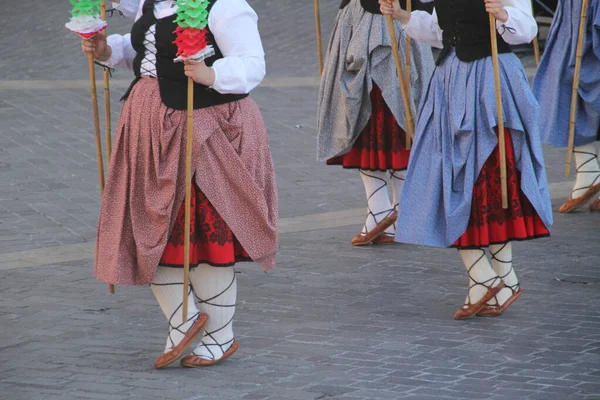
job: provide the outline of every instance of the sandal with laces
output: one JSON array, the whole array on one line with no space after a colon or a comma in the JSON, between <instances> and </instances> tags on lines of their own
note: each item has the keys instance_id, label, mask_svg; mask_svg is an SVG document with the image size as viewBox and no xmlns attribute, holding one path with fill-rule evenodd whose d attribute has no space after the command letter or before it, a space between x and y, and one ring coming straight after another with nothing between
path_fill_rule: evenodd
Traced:
<instances>
[{"instance_id":1,"label":"sandal with laces","mask_svg":"<svg viewBox=\"0 0 600 400\"><path fill-rule=\"evenodd\" d=\"M199 356L194 353L190 355L183 357L181 361L181 366L189 368L206 367L215 365L223 361L228 358L235 353L238 349L239 345L236 340L232 339L233 340L225 344L202 344L203 347L206 348L211 355L211 358L209 359ZM211 351L209 346L216 346L220 347L223 355L219 358L215 358L215 354ZM225 349L228 343L229 347L226 351Z\"/></svg>"},{"instance_id":2,"label":"sandal with laces","mask_svg":"<svg viewBox=\"0 0 600 400\"><path fill-rule=\"evenodd\" d=\"M487 305L482 308L476 315L480 317L494 317L501 316L505 312L507 308L519 298L524 290L515 284L516 290L512 287L508 286L504 286L512 290L512 295L500 306L497 305L493 306Z\"/></svg>"},{"instance_id":3,"label":"sandal with laces","mask_svg":"<svg viewBox=\"0 0 600 400\"><path fill-rule=\"evenodd\" d=\"M578 188L574 188L572 192L574 193L578 191L585 190L585 193L581 196L577 198L570 197L559 209L559 213L568 213L584 205L593 197L600 192L600 170L586 171L581 171L581 168L594 160L597 160L597 155L593 153L578 151L574 150L574 153L583 154L587 154L592 157L576 168L576 174L587 173L593 173L598 175L589 186Z\"/></svg>"},{"instance_id":4,"label":"sandal with laces","mask_svg":"<svg viewBox=\"0 0 600 400\"><path fill-rule=\"evenodd\" d=\"M156 369L164 368L178 359L189 347L193 342L203 331L203 329L208 320L208 316L206 314L200 313L188 331L184 333L183 339L169 351L163 354L157 358L154 365ZM172 330L177 330L182 333L178 327L172 327Z\"/></svg>"},{"instance_id":5,"label":"sandal with laces","mask_svg":"<svg viewBox=\"0 0 600 400\"><path fill-rule=\"evenodd\" d=\"M454 319L460 320L468 318L478 313L481 309L485 307L487 302L488 302L504 287L504 283L499 276L495 276L482 282L479 282L473 277L472 272L474 268L485 256L485 252L481 250L482 254L467 270L470 280L474 283L469 286L467 301L464 305L455 312ZM478 285L486 288L487 290L484 296L478 301L474 303L471 302L471 290ZM493 286L495 282L500 282L495 286Z\"/></svg>"}]
</instances>

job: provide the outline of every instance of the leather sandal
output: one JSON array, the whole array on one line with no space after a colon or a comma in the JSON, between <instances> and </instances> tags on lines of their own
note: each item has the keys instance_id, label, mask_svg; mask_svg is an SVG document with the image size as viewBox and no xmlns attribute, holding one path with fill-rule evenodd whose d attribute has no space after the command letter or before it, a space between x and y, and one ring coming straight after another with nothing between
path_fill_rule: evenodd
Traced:
<instances>
[{"instance_id":1,"label":"leather sandal","mask_svg":"<svg viewBox=\"0 0 600 400\"><path fill-rule=\"evenodd\" d=\"M362 246L367 245L371 243L381 235L383 234L385 230L395 222L397 218L398 213L399 212L395 211L380 222L370 231L365 234L360 233L352 238L351 244L354 246Z\"/></svg>"},{"instance_id":2,"label":"leather sandal","mask_svg":"<svg viewBox=\"0 0 600 400\"><path fill-rule=\"evenodd\" d=\"M158 369L163 368L175 361L186 351L193 342L203 331L208 319L208 315L204 313L201 313L190 328L185 334L180 343L175 346L168 352L164 353L156 359L154 367Z\"/></svg>"},{"instance_id":3,"label":"leather sandal","mask_svg":"<svg viewBox=\"0 0 600 400\"><path fill-rule=\"evenodd\" d=\"M499 281L501 282L495 287L488 287L487 292L483 298L474 304L469 304L460 308L456 311L454 315L454 319L460 320L468 318L476 314L480 311L485 307L487 302L489 301L505 286L503 281Z\"/></svg>"},{"instance_id":4,"label":"leather sandal","mask_svg":"<svg viewBox=\"0 0 600 400\"><path fill-rule=\"evenodd\" d=\"M505 303L500 306L493 306L487 305L482 308L476 315L482 317L494 317L501 316L512 303L513 303L522 295L523 289L519 287L516 291L509 287L512 291L511 297L507 299Z\"/></svg>"},{"instance_id":5,"label":"leather sandal","mask_svg":"<svg viewBox=\"0 0 600 400\"><path fill-rule=\"evenodd\" d=\"M237 351L239 346L238 342L234 340L228 350L224 352L222 358L210 360L202 358L193 354L183 357L180 363L182 367L192 368L213 366L223 361L232 355Z\"/></svg>"},{"instance_id":6,"label":"leather sandal","mask_svg":"<svg viewBox=\"0 0 600 400\"><path fill-rule=\"evenodd\" d=\"M590 211L600 211L600 198L599 198L591 204L589 208L590 208Z\"/></svg>"},{"instance_id":7,"label":"leather sandal","mask_svg":"<svg viewBox=\"0 0 600 400\"><path fill-rule=\"evenodd\" d=\"M371 242L375 245L384 245L395 244L395 238L394 236L390 236L386 234L381 234L375 239Z\"/></svg>"},{"instance_id":8,"label":"leather sandal","mask_svg":"<svg viewBox=\"0 0 600 400\"><path fill-rule=\"evenodd\" d=\"M578 208L586 203L600 191L600 182L597 181L600 179L600 170L582 171L582 168L587 164L596 160L597 162L597 155L594 153L579 151L574 150L574 153L581 154L586 154L592 157L577 167L577 173L588 174L598 174L598 175L589 187L574 188L573 192L587 189L583 195L575 199L571 196L559 209L559 213L568 213Z\"/></svg>"},{"instance_id":9,"label":"leather sandal","mask_svg":"<svg viewBox=\"0 0 600 400\"><path fill-rule=\"evenodd\" d=\"M585 204L593 197L600 192L600 183L589 187L589 189L582 196L575 199L571 197L559 208L559 213L568 213L580 207Z\"/></svg>"}]
</instances>

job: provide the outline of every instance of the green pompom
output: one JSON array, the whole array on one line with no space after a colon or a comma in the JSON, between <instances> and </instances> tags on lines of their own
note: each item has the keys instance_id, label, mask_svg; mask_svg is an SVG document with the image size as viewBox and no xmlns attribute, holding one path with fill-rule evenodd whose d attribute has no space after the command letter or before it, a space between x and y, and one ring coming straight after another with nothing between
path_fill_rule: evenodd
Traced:
<instances>
[{"instance_id":1,"label":"green pompom","mask_svg":"<svg viewBox=\"0 0 600 400\"><path fill-rule=\"evenodd\" d=\"M178 6L176 22L180 27L184 28L205 29L208 24L208 15L209 13L207 9L210 4L209 0L177 0L176 4Z\"/></svg>"},{"instance_id":2,"label":"green pompom","mask_svg":"<svg viewBox=\"0 0 600 400\"><path fill-rule=\"evenodd\" d=\"M85 16L97 16L100 12L100 5L103 0L70 0L70 2L73 6L71 13L74 17Z\"/></svg>"}]
</instances>

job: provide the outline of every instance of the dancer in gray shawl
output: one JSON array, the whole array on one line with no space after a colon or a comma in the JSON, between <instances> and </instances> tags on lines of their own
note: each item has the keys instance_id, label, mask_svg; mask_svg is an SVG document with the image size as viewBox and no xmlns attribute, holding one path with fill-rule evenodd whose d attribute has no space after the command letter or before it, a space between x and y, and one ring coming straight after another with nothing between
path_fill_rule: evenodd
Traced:
<instances>
[{"instance_id":1,"label":"dancer in gray shawl","mask_svg":"<svg viewBox=\"0 0 600 400\"><path fill-rule=\"evenodd\" d=\"M530 0L434 0L435 10L433 15L417 11L411 14L401 9L397 1L379 0L382 11L405 23L407 33L415 39L443 49L437 61L438 66L426 91L418 118L415 139L400 208L397 241L429 246L458 248L469 275L469 291L464 305L453 316L460 320L474 315L499 316L521 295L522 290L512 265L512 241L548 236L552 215L538 129L538 105L529 87L525 73L519 59L510 52L509 44L529 43L537 33L537 25L532 15ZM506 131L498 132L488 12L497 17L499 59ZM499 166L498 133L505 136L506 146L509 205L507 209L502 208ZM491 265L486 255L484 247L490 247Z\"/></svg>"},{"instance_id":2,"label":"dancer in gray shawl","mask_svg":"<svg viewBox=\"0 0 600 400\"><path fill-rule=\"evenodd\" d=\"M327 164L359 169L367 195L368 213L363 230L352 239L352 245L394 243L398 201L404 182L402 171L407 168L410 152L406 148L405 113L391 49L391 43L385 19L380 14L377 0L344 0L341 4L330 43L319 96L317 131L318 135L318 161L327 161ZM416 112L423 88L429 80L434 66L431 48L413 41L411 45L411 108ZM401 24L397 22L396 29L401 55L406 44L406 37ZM389 170L393 191L393 205L389 199L387 175ZM415 7L420 8L420 4L415 0Z\"/></svg>"},{"instance_id":3,"label":"dancer in gray shawl","mask_svg":"<svg viewBox=\"0 0 600 400\"><path fill-rule=\"evenodd\" d=\"M533 83L533 91L540 103L543 118L540 122L543 142L558 147L567 147L569 130L570 110L577 44L582 4L581 0L560 0L549 34L545 50ZM600 168L595 142L600 139L600 1L590 1L589 5L582 61L581 78L578 92L576 128L575 132L574 151L577 175L571 198L559 208L560 212L567 213L581 207L600 192ZM600 198L589 207L593 211L600 211Z\"/></svg>"}]
</instances>

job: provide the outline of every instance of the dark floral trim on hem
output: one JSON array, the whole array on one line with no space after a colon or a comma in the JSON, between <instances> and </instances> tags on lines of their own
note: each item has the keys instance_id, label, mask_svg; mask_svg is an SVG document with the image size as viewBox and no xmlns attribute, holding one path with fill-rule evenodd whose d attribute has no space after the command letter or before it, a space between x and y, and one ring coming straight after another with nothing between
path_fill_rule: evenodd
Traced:
<instances>
[{"instance_id":1,"label":"dark floral trim on hem","mask_svg":"<svg viewBox=\"0 0 600 400\"><path fill-rule=\"evenodd\" d=\"M493 242L487 244L483 244L479 246L471 245L468 246L452 245L447 248L455 248L461 250L473 250L482 248L486 248L492 245L499 245L514 241L517 242L521 242L538 239L550 237L552 235L549 233L547 234L542 234L531 236L524 238L511 238L505 241Z\"/></svg>"},{"instance_id":2,"label":"dark floral trim on hem","mask_svg":"<svg viewBox=\"0 0 600 400\"><path fill-rule=\"evenodd\" d=\"M327 164L330 165L337 165L342 166L343 169L356 170L360 170L374 172L380 172L395 171L399 172L408 170L406 169L408 168L403 168L397 169L393 168L385 169L377 169L363 168L356 166L344 166L340 164Z\"/></svg>"},{"instance_id":3,"label":"dark floral trim on hem","mask_svg":"<svg viewBox=\"0 0 600 400\"><path fill-rule=\"evenodd\" d=\"M236 265L236 263L249 262L255 262L251 258L241 257L236 257L235 262L223 264L217 264L207 261L203 260L198 262L199 263L190 264L190 269L196 268L200 265L209 265L213 267L228 267ZM162 267L173 268L183 268L183 265L179 264L167 264L161 263L158 265Z\"/></svg>"}]
</instances>

